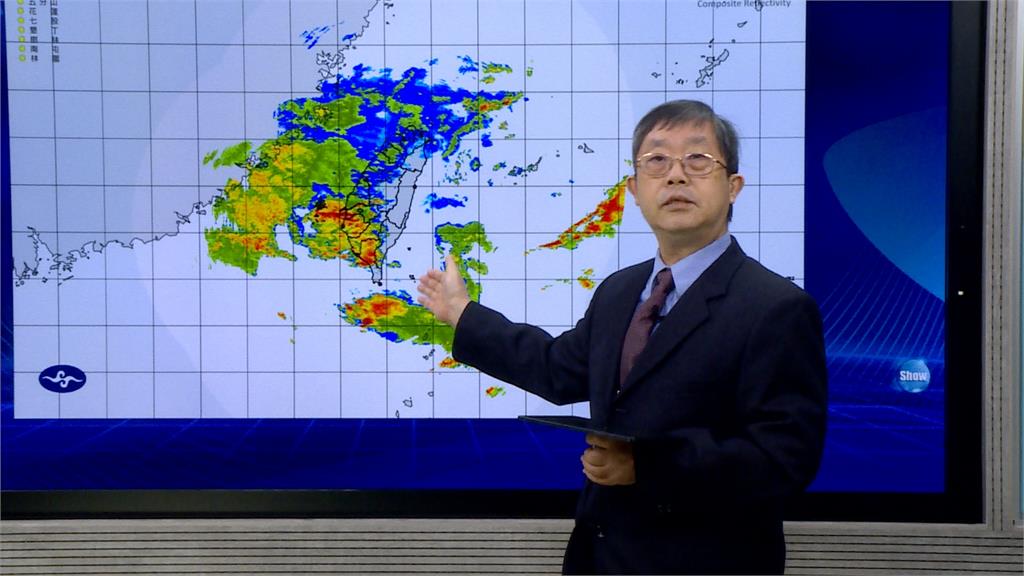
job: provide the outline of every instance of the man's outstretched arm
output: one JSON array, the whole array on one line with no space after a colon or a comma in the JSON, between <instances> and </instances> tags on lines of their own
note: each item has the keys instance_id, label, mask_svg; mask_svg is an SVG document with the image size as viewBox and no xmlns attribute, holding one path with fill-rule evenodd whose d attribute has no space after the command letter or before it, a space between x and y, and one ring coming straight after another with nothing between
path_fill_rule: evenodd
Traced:
<instances>
[{"instance_id":1,"label":"man's outstretched arm","mask_svg":"<svg viewBox=\"0 0 1024 576\"><path fill-rule=\"evenodd\" d=\"M430 310L437 320L456 328L452 348L453 358L556 404L564 404L588 400L588 320L586 316L572 329L555 338L543 329L528 324L512 322L496 311L471 301L454 257L450 254L445 258L445 270L432 269L420 277L418 302Z\"/></svg>"}]
</instances>

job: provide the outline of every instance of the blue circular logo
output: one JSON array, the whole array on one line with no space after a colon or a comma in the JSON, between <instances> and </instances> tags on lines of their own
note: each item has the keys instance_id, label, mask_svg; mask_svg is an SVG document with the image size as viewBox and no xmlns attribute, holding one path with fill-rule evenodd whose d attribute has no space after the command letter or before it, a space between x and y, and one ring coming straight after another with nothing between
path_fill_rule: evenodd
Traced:
<instances>
[{"instance_id":1,"label":"blue circular logo","mask_svg":"<svg viewBox=\"0 0 1024 576\"><path fill-rule=\"evenodd\" d=\"M911 393L920 393L927 389L930 383L931 377L930 370L922 359L911 359L902 363L899 367L893 383L894 388Z\"/></svg>"}]
</instances>

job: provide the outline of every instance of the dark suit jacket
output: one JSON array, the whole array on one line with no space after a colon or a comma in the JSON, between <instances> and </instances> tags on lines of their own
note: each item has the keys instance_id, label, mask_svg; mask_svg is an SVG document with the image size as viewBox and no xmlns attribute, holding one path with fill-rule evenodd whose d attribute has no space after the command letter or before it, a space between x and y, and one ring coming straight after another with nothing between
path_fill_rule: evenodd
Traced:
<instances>
[{"instance_id":1,"label":"dark suit jacket","mask_svg":"<svg viewBox=\"0 0 1024 576\"><path fill-rule=\"evenodd\" d=\"M636 362L620 393L615 394L622 342L640 294L653 269L652 260L617 271L597 287L587 312L574 328L555 338L537 327L512 323L496 312L473 302L464 312L455 332L453 355L458 360L558 404L589 400L594 423L637 435L634 451L637 483L624 487L606 487L587 482L578 501L577 525L566 552L567 572L710 573L782 573L785 555L781 505L784 498L805 489L816 473L824 442L827 375L819 307L808 294L744 254L735 240L683 295L660 324Z\"/></svg>"}]
</instances>

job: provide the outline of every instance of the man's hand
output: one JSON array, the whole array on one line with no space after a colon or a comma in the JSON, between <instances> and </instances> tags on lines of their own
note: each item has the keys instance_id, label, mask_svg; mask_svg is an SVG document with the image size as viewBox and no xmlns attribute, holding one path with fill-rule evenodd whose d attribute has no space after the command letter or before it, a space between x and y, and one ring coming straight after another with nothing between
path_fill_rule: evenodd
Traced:
<instances>
[{"instance_id":1,"label":"man's hand","mask_svg":"<svg viewBox=\"0 0 1024 576\"><path fill-rule=\"evenodd\" d=\"M635 483L635 473L633 449L630 443L613 439L595 434L587 434L586 441L590 446L581 457L584 473L592 482L606 486L623 485L630 485Z\"/></svg>"},{"instance_id":2,"label":"man's hand","mask_svg":"<svg viewBox=\"0 0 1024 576\"><path fill-rule=\"evenodd\" d=\"M424 275L419 278L418 290L420 294L417 299L419 303L428 308L438 320L455 328L463 312L470 302L465 282L460 274L454 257L449 253L445 259L445 270L430 269Z\"/></svg>"}]
</instances>

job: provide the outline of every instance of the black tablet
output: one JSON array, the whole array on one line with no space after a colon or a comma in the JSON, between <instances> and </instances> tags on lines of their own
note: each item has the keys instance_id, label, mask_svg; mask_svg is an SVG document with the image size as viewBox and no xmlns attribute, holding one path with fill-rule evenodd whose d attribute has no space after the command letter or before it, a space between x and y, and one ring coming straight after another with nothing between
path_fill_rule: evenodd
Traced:
<instances>
[{"instance_id":1,"label":"black tablet","mask_svg":"<svg viewBox=\"0 0 1024 576\"><path fill-rule=\"evenodd\" d=\"M561 415L543 416L539 416L521 415L518 419L526 421L592 433L622 441L631 442L635 440L634 436L617 432L613 432L601 427L596 427L590 419L577 416L565 416Z\"/></svg>"}]
</instances>

